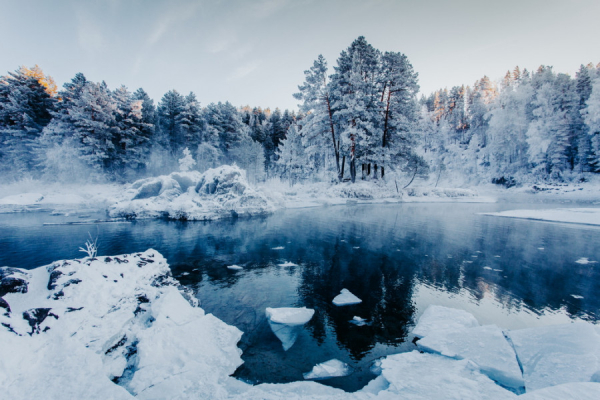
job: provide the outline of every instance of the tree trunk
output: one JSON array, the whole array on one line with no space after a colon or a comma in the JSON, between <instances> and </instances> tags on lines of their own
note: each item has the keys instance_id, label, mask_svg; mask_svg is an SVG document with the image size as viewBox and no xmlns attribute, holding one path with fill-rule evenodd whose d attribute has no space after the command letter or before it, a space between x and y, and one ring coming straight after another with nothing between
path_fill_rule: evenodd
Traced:
<instances>
[{"instance_id":1,"label":"tree trunk","mask_svg":"<svg viewBox=\"0 0 600 400\"><path fill-rule=\"evenodd\" d=\"M339 175L339 180L341 181L343 180L345 165L345 154L342 158L341 171Z\"/></svg>"},{"instance_id":2,"label":"tree trunk","mask_svg":"<svg viewBox=\"0 0 600 400\"><path fill-rule=\"evenodd\" d=\"M417 173L418 167L417 165L415 168L415 170L413 176L410 181L403 189L407 188L413 181Z\"/></svg>"},{"instance_id":3,"label":"tree trunk","mask_svg":"<svg viewBox=\"0 0 600 400\"><path fill-rule=\"evenodd\" d=\"M371 171L371 163L368 163L367 166L367 175L370 179Z\"/></svg>"},{"instance_id":4,"label":"tree trunk","mask_svg":"<svg viewBox=\"0 0 600 400\"><path fill-rule=\"evenodd\" d=\"M339 141L337 147L336 145L333 120L329 97L326 95L325 99L327 104L328 111L329 117L330 129L332 137L332 142L334 150L338 175L338 178L341 182L344 173L340 173L339 152Z\"/></svg>"},{"instance_id":5,"label":"tree trunk","mask_svg":"<svg viewBox=\"0 0 600 400\"><path fill-rule=\"evenodd\" d=\"M385 167L381 166L381 177L384 178L384 168Z\"/></svg>"},{"instance_id":6,"label":"tree trunk","mask_svg":"<svg viewBox=\"0 0 600 400\"><path fill-rule=\"evenodd\" d=\"M364 180L365 180L366 176L365 177L366 166L363 162L361 165L362 165L362 175L361 179Z\"/></svg>"},{"instance_id":7,"label":"tree trunk","mask_svg":"<svg viewBox=\"0 0 600 400\"><path fill-rule=\"evenodd\" d=\"M374 164L374 174L373 178L376 179L378 178L377 173L378 175L378 165L376 164Z\"/></svg>"},{"instance_id":8,"label":"tree trunk","mask_svg":"<svg viewBox=\"0 0 600 400\"><path fill-rule=\"evenodd\" d=\"M388 126L389 114L391 95L391 91L388 92L387 101L385 114L384 121L384 128L382 140L382 147L386 147L387 143L387 134Z\"/></svg>"},{"instance_id":9,"label":"tree trunk","mask_svg":"<svg viewBox=\"0 0 600 400\"><path fill-rule=\"evenodd\" d=\"M355 183L356 177L356 159L354 158L352 158L350 164L351 182L354 183Z\"/></svg>"}]
</instances>

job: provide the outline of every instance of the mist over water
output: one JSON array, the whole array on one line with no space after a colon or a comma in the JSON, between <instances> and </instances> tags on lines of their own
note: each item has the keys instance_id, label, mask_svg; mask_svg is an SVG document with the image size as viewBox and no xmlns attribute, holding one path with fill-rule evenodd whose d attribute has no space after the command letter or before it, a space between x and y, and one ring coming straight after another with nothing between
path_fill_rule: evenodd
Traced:
<instances>
[{"instance_id":1,"label":"mist over water","mask_svg":"<svg viewBox=\"0 0 600 400\"><path fill-rule=\"evenodd\" d=\"M244 363L234 375L249 382L286 382L298 380L316 364L335 358L350 364L354 372L348 377L328 379L324 383L349 390L357 390L375 376L369 371L373 361L386 354L413 350L411 328L428 305L437 304L464 309L474 314L481 324L496 324L502 328L513 329L566 322L573 319L600 320L600 264L582 265L574 262L582 257L600 261L600 228L483 216L476 213L517 208L554 208L552 204L405 204L365 205L286 210L265 217L204 222L181 222L157 220L81 225L47 225L105 217L101 214L52 216L47 213L0 214L0 264L32 269L59 259L83 257L78 249L90 235L99 237L99 254L103 256L142 251L152 246L166 257L176 278L194 290L204 309L245 332L240 342ZM286 351L273 333L265 316L265 307L303 307L315 308L314 318L296 332L295 344ZM361 304L337 308L330 301L345 287L363 300ZM348 323L356 315L370 322L366 327ZM241 271L226 269L233 264L243 266ZM278 265L287 261L298 265L283 267Z\"/></svg>"}]
</instances>

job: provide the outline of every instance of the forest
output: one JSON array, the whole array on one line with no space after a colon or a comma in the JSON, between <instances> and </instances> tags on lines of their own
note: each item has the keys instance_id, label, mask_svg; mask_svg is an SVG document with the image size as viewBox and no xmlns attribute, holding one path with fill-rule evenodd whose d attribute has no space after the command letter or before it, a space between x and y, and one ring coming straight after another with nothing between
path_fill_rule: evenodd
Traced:
<instances>
[{"instance_id":1,"label":"forest","mask_svg":"<svg viewBox=\"0 0 600 400\"><path fill-rule=\"evenodd\" d=\"M444 181L450 185L497 183L508 187L522 183L582 181L590 174L600 172L600 65L582 65L574 78L544 65L532 72L518 67L496 82L485 76L470 86L441 89L427 96L419 93L418 76L405 54L375 49L362 35L340 54L331 72L324 57L319 56L305 73L304 80L293 95L299 102L297 111L265 109L219 102L202 106L195 93L184 95L175 90L168 91L156 104L142 88L132 92L124 86L111 90L105 82L91 82L80 72L59 91L53 79L38 66L22 67L0 78L0 171L4 181L15 181L28 178L64 182L127 181L177 170L185 149L196 160L195 168L201 171L224 164L236 164L246 170L250 181L258 182L275 177L293 182L376 180L390 175L429 180L432 185Z\"/></svg>"}]
</instances>

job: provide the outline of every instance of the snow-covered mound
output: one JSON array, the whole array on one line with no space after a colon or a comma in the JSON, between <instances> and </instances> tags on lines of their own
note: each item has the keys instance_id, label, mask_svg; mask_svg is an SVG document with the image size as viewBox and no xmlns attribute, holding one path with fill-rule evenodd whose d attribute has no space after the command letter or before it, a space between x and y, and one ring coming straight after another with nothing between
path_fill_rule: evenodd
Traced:
<instances>
[{"instance_id":1,"label":"snow-covered mound","mask_svg":"<svg viewBox=\"0 0 600 400\"><path fill-rule=\"evenodd\" d=\"M122 200L109 207L109 214L113 217L138 218L150 218L163 217L182 220L211 220L225 217L246 216L270 213L275 210L274 205L261 193L253 189L246 180L244 171L236 166L226 165L209 170L202 174L196 171L178 172L168 175L144 179L134 182L126 192Z\"/></svg>"},{"instance_id":2,"label":"snow-covered mound","mask_svg":"<svg viewBox=\"0 0 600 400\"><path fill-rule=\"evenodd\" d=\"M339 295L336 296L332 301L334 305L339 306L352 305L357 304L362 302L362 300L353 294L348 290L346 289L342 289Z\"/></svg>"},{"instance_id":3,"label":"snow-covered mound","mask_svg":"<svg viewBox=\"0 0 600 400\"><path fill-rule=\"evenodd\" d=\"M558 209L516 210L511 210L499 212L483 213L481 214L484 215L526 219L553 222L595 225L600 225L600 208L560 208Z\"/></svg>"},{"instance_id":4,"label":"snow-covered mound","mask_svg":"<svg viewBox=\"0 0 600 400\"><path fill-rule=\"evenodd\" d=\"M345 363L337 359L333 359L328 361L315 365L311 371L307 373L303 374L304 379L311 380L323 379L335 377L340 377L345 376L351 373L350 367Z\"/></svg>"},{"instance_id":5,"label":"snow-covered mound","mask_svg":"<svg viewBox=\"0 0 600 400\"><path fill-rule=\"evenodd\" d=\"M176 394L183 390L195 392L199 398L216 398L222 393L222 381L242 363L239 350L236 345L242 334L237 328L229 326L190 303L194 301L172 277L165 259L153 249L137 254L56 262L48 266L29 271L2 267L2 292L5 306L0 318L0 378L3 396L13 399L50 398L98 398L125 399L135 395L139 398L179 398Z\"/></svg>"},{"instance_id":6,"label":"snow-covered mound","mask_svg":"<svg viewBox=\"0 0 600 400\"><path fill-rule=\"evenodd\" d=\"M479 326L478 322L473 315L463 310L434 305L430 305L425 311L419 320L412 332L414 335L421 338L438 331L445 332L451 332Z\"/></svg>"}]
</instances>

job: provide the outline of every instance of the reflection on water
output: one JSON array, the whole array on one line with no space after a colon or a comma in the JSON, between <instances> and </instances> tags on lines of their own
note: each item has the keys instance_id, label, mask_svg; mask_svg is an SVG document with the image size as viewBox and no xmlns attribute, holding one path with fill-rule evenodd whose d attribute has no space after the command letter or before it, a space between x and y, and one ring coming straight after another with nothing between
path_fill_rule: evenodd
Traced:
<instances>
[{"instance_id":1,"label":"reflection on water","mask_svg":"<svg viewBox=\"0 0 600 400\"><path fill-rule=\"evenodd\" d=\"M384 355L414 349L409 332L420 315L429 304L439 304L464 309L474 314L482 324L492 323L511 329L566 322L572 319L598 320L600 304L600 264L582 265L574 262L582 257L600 261L600 229L590 227L481 216L475 213L533 206L498 204L400 204L333 207L284 211L269 217L201 223L154 221L84 226L41 226L38 215L0 215L0 264L32 268L62 258L80 257L76 249L87 239L87 232L98 232L101 255L134 252L153 247L166 256L176 277L195 290L204 309L245 332L240 343L245 363L235 372L237 377L252 382L286 382L298 380L316 364L335 358L349 364L355 370L349 377L327 379L323 383L355 391L373 378L369 368L374 360ZM290 333L287 351L272 330L265 315L265 307L303 307L315 308L315 315L309 322ZM345 287L362 300L361 304L339 307L330 302ZM356 316L369 320L369 325L358 326L349 322ZM243 266L241 271L226 269L233 264ZM43 215L44 221L57 218Z\"/></svg>"}]
</instances>

